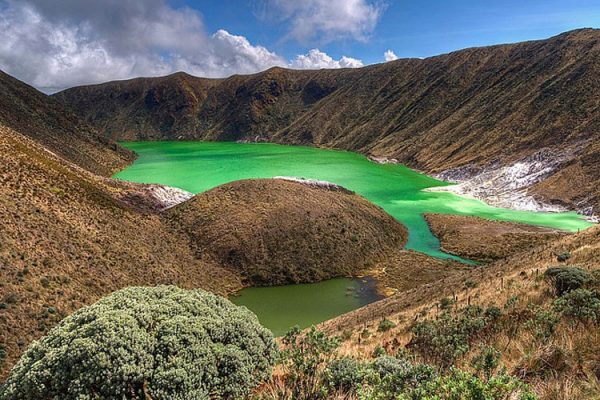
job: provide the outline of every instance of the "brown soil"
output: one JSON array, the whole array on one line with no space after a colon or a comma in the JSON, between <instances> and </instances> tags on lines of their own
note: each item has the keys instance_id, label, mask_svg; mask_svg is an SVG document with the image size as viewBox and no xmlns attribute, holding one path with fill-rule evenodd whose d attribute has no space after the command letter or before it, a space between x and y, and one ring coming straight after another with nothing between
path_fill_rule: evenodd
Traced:
<instances>
[{"instance_id":1,"label":"brown soil","mask_svg":"<svg viewBox=\"0 0 600 400\"><path fill-rule=\"evenodd\" d=\"M387 257L391 252L402 248L406 242L407 232L403 226L381 209L357 195L343 191L336 191L323 188L308 188L302 184L280 180L246 180L227 184L198 195L193 199L169 211L168 218L172 221L173 227L188 235L198 257L206 257L221 265L242 273L252 284L265 285L319 281L338 276L351 276L369 269L374 263Z\"/></svg>"},{"instance_id":2,"label":"brown soil","mask_svg":"<svg viewBox=\"0 0 600 400\"><path fill-rule=\"evenodd\" d=\"M540 227L517 223L497 221L492 221L477 217L437 214L427 214L425 217L434 235L440 239L442 249L447 252L464 258L487 262L498 260L533 248L566 235L566 233L555 229Z\"/></svg>"}]
</instances>

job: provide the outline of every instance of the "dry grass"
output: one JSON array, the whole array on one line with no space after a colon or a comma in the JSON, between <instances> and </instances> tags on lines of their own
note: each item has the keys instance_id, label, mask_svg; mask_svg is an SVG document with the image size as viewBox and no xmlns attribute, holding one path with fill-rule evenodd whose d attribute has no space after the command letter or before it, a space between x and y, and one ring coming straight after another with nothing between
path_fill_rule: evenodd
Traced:
<instances>
[{"instance_id":1,"label":"dry grass","mask_svg":"<svg viewBox=\"0 0 600 400\"><path fill-rule=\"evenodd\" d=\"M469 304L486 306L495 305L503 309L507 303L514 303L508 313L507 329L494 336L490 343L502 352L502 363L513 373L529 382L542 399L594 399L600 396L598 381L599 376L600 332L596 326L575 325L567 321L561 322L550 339L542 340L534 337L532 333L523 328L526 317L532 313L527 308L532 305L548 308L555 295L541 276L546 267L557 265L556 255L565 252L570 252L571 256L568 263L587 269L600 269L600 227L595 227L578 234L569 235L524 253L472 270L458 273L443 280L426 284L417 289L404 290L389 298L324 323L321 327L332 334L344 336L344 332L352 334L341 346L342 353L363 358L369 357L377 346L382 346L392 353L405 347L412 338L411 327L414 322L435 317L440 311L440 301L445 297L455 299L457 309ZM398 325L387 332L377 332L377 325L383 317L391 320ZM474 353L468 353L460 362L465 368Z\"/></svg>"},{"instance_id":2,"label":"dry grass","mask_svg":"<svg viewBox=\"0 0 600 400\"><path fill-rule=\"evenodd\" d=\"M168 217L174 230L180 230L183 236L187 235L198 257L205 257L241 273L254 284L265 285L320 281L337 276L353 276L363 273L373 265L385 259L403 247L408 234L405 228L391 216L378 207L355 194L321 188L313 188L293 182L268 179L239 181L227 184L201 194L168 212Z\"/></svg>"},{"instance_id":3,"label":"dry grass","mask_svg":"<svg viewBox=\"0 0 600 400\"><path fill-rule=\"evenodd\" d=\"M427 214L425 217L434 235L440 239L442 250L469 259L487 262L498 260L532 249L550 241L555 240L567 234L559 230L517 223L498 221L492 221L477 217L440 214Z\"/></svg>"}]
</instances>

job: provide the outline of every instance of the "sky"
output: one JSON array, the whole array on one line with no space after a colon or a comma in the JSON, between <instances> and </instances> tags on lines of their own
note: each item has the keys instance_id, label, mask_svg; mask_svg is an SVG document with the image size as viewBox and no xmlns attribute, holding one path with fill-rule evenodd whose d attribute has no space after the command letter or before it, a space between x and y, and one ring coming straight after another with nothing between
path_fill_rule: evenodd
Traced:
<instances>
[{"instance_id":1,"label":"sky","mask_svg":"<svg viewBox=\"0 0 600 400\"><path fill-rule=\"evenodd\" d=\"M142 76L162 76L178 71L184 71L196 76L216 77L253 73L275 66L303 69L350 68L407 57L427 57L470 47L546 38L569 30L586 27L600 28L600 0L276 0L0 0L0 69L48 93L74 86Z\"/></svg>"}]
</instances>

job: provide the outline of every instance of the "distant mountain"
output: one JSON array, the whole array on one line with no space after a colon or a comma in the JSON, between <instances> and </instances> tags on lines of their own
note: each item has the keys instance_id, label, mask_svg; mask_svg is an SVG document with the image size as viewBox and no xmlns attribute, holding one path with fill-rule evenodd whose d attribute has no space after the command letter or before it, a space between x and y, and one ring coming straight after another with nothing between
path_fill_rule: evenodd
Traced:
<instances>
[{"instance_id":1,"label":"distant mountain","mask_svg":"<svg viewBox=\"0 0 600 400\"><path fill-rule=\"evenodd\" d=\"M16 79L0 71L0 124L13 129L27 136L54 153L90 171L104 175L109 175L121 169L134 159L133 153L119 146L113 141L99 134L97 130L83 121L74 114L65 109L63 104Z\"/></svg>"},{"instance_id":2,"label":"distant mountain","mask_svg":"<svg viewBox=\"0 0 600 400\"><path fill-rule=\"evenodd\" d=\"M143 78L68 89L53 96L112 139L185 140L262 140L348 149L380 157L392 158L429 173L446 173L445 177L461 181L501 166L509 166L528 157L553 165L524 183L529 194L547 202L597 213L600 206L599 182L600 130L600 30L584 29L562 34L546 40L468 49L425 59L404 59L357 69L302 71L274 68L258 74L220 79L203 79L180 73L160 78Z\"/></svg>"}]
</instances>

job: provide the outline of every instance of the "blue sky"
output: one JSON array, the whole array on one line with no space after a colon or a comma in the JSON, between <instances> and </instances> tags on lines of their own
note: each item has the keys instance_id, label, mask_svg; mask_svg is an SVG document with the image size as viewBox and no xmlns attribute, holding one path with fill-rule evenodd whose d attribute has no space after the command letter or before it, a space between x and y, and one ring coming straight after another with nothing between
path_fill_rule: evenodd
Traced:
<instances>
[{"instance_id":1,"label":"blue sky","mask_svg":"<svg viewBox=\"0 0 600 400\"><path fill-rule=\"evenodd\" d=\"M302 44L288 40L282 40L286 31L285 22L270 21L266 23L255 16L261 5L255 1L223 1L181 0L172 2L176 6L188 5L198 10L203 14L207 27L212 31L222 28L232 33L245 35L253 42L262 44L291 59L296 55L305 53L308 48L316 47L337 58L346 55L371 63L381 62L384 51L391 49L400 57L426 57L469 47L546 38L570 30L585 27L600 28L600 0L502 0L498 1L472 0L392 0L384 2L385 8L370 38L366 43L349 38L325 44L317 40Z\"/></svg>"},{"instance_id":2,"label":"blue sky","mask_svg":"<svg viewBox=\"0 0 600 400\"><path fill-rule=\"evenodd\" d=\"M142 76L160 76L183 70L196 76L217 77L254 73L275 66L309 69L355 67L392 60L397 57L426 57L469 47L546 38L568 30L585 27L600 28L600 0L500 0L496 1L454 0L223 0L0 0L0 69L48 93L74 86Z\"/></svg>"}]
</instances>

